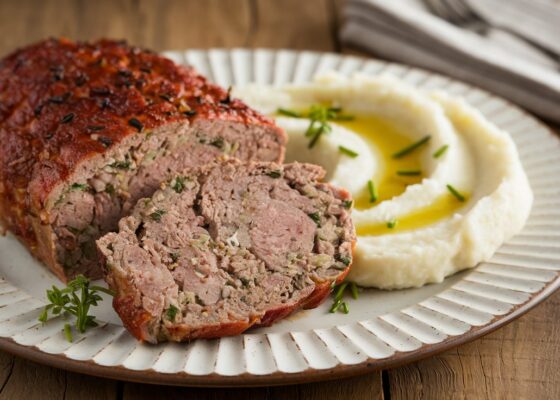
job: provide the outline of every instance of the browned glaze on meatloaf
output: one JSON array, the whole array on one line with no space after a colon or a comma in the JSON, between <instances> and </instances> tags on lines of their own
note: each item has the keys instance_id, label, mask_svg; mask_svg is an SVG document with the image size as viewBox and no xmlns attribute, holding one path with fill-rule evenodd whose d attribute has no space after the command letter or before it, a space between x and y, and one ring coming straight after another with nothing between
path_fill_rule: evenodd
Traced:
<instances>
[{"instance_id":1,"label":"browned glaze on meatloaf","mask_svg":"<svg viewBox=\"0 0 560 400\"><path fill-rule=\"evenodd\" d=\"M61 214L52 212L56 207L82 206L69 199L77 189L87 188L83 194L99 194L92 179L99 183L99 175L110 161L117 170L128 163L127 149L140 149L140 155L144 158L143 147L149 149L148 136L164 131L165 137L153 139L152 147L168 146L166 157L176 160L168 169L179 168L205 161L200 159L182 161L199 144L219 148L224 139L211 132L227 131L241 137L245 135L259 147L267 139L267 149L239 150L237 155L229 149L219 149L214 156L230 151L230 155L281 162L285 136L269 119L253 111L240 101L230 98L228 91L210 83L191 68L176 65L170 60L148 51L117 41L103 40L93 43L74 42L64 39L51 39L16 51L0 61L0 212L0 221L5 228L13 233L61 278L66 279L81 271L96 278L101 273L92 259L72 270L72 265L62 265L67 253L71 253L70 264L82 260L82 253L75 250L76 242L82 240L92 245L91 239L78 239L64 226L66 236L60 238L60 229L53 231ZM136 179L134 188L122 190L120 204L107 211L91 205L94 212L101 213L97 225L107 225L90 234L96 236L116 227L116 222L130 205L124 206L125 199L150 195L155 189L154 181L143 187L140 179ZM198 139L179 148L170 146L168 141L179 133L187 137L200 134ZM135 174L150 176L151 169L131 171L125 180L132 182ZM251 126L260 129L255 138L250 136ZM69 209L65 219L72 218L73 209ZM93 224L79 216L82 225ZM109 218L102 212L113 213Z\"/></svg>"},{"instance_id":2,"label":"browned glaze on meatloaf","mask_svg":"<svg viewBox=\"0 0 560 400\"><path fill-rule=\"evenodd\" d=\"M317 181L325 174L321 167L308 164L244 163L233 159L185 171L172 177L150 198L139 200L131 215L119 222L119 233L109 233L96 242L105 261L106 279L115 292L113 305L129 331L140 340L154 342L165 340L178 341L238 334L253 326L265 326L299 309L316 307L330 292L334 283L340 282L348 272L351 263L355 234L350 215L351 201L348 192Z\"/></svg>"}]
</instances>

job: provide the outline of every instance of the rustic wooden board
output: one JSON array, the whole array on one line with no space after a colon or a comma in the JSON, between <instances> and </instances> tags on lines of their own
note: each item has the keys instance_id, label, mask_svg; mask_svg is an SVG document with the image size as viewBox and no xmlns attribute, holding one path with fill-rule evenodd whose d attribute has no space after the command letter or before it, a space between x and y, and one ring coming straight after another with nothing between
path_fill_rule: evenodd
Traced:
<instances>
[{"instance_id":1,"label":"rustic wooden board","mask_svg":"<svg viewBox=\"0 0 560 400\"><path fill-rule=\"evenodd\" d=\"M225 399L240 397L250 399L364 399L387 398L395 399L498 398L560 398L560 292L546 302L517 321L479 340L418 363L392 370L339 381L283 387L243 389L200 389L165 387L120 382L81 375L35 364L0 352L0 399L138 399L169 398ZM335 35L340 19L341 0L98 0L94 1L48 0L1 0L0 5L0 56L15 48L51 36L65 36L75 39L95 39L101 37L124 38L133 43L158 50L171 49L217 47L258 47L307 49L325 51L340 51Z\"/></svg>"}]
</instances>

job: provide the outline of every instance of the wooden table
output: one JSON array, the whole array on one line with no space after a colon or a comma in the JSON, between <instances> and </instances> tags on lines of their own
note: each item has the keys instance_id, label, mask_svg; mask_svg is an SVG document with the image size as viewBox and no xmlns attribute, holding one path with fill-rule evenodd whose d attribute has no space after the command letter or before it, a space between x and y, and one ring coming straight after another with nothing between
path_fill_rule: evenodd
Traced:
<instances>
[{"instance_id":1,"label":"wooden table","mask_svg":"<svg viewBox=\"0 0 560 400\"><path fill-rule=\"evenodd\" d=\"M81 375L40 365L0 352L0 399L114 399L191 398L216 399L245 398L328 399L421 398L560 399L560 292L546 302L511 324L474 342L412 365L340 381L283 387L243 389L202 389L163 387L115 381ZM131 43L152 48L156 50L217 47L260 47L306 49L345 52L337 41L336 33L340 20L341 2L334 0L111 0L0 0L0 54L4 55L15 48L51 36L65 36L75 39L94 39L102 36L128 39Z\"/></svg>"}]
</instances>

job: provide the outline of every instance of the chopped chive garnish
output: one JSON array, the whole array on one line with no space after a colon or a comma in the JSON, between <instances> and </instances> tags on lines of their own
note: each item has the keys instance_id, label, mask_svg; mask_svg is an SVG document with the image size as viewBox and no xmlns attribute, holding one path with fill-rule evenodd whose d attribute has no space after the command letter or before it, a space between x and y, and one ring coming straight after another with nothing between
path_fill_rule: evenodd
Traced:
<instances>
[{"instance_id":1,"label":"chopped chive garnish","mask_svg":"<svg viewBox=\"0 0 560 400\"><path fill-rule=\"evenodd\" d=\"M372 180L370 180L368 181L368 185L369 199L370 203L376 202L378 198L378 194L377 189L375 185Z\"/></svg>"},{"instance_id":2,"label":"chopped chive garnish","mask_svg":"<svg viewBox=\"0 0 560 400\"><path fill-rule=\"evenodd\" d=\"M307 148L313 148L318 142L323 134L329 133L332 129L328 121L346 121L351 120L355 117L348 115L342 114L342 109L339 107L328 107L321 105L312 105L307 113L302 113L287 109L281 108L276 109L278 114L295 118L308 118L310 121L305 133L306 137L311 138ZM350 154L346 153L351 156L355 153L350 149ZM354 158L357 154L353 156Z\"/></svg>"},{"instance_id":3,"label":"chopped chive garnish","mask_svg":"<svg viewBox=\"0 0 560 400\"><path fill-rule=\"evenodd\" d=\"M463 202L466 200L465 196L463 195L456 189L451 185L449 184L445 185L447 186L448 191L460 201Z\"/></svg>"},{"instance_id":4,"label":"chopped chive garnish","mask_svg":"<svg viewBox=\"0 0 560 400\"><path fill-rule=\"evenodd\" d=\"M335 301L329 310L330 313L335 313L341 305L342 304L341 300L337 300L339 301Z\"/></svg>"},{"instance_id":5,"label":"chopped chive garnish","mask_svg":"<svg viewBox=\"0 0 560 400\"><path fill-rule=\"evenodd\" d=\"M418 141L398 151L391 156L394 158L400 158L412 152L429 141L431 137L430 135L424 137Z\"/></svg>"},{"instance_id":6,"label":"chopped chive garnish","mask_svg":"<svg viewBox=\"0 0 560 400\"><path fill-rule=\"evenodd\" d=\"M348 314L349 312L349 308L346 302L342 302L341 307L342 305L342 310L344 314Z\"/></svg>"},{"instance_id":7,"label":"chopped chive garnish","mask_svg":"<svg viewBox=\"0 0 560 400\"><path fill-rule=\"evenodd\" d=\"M399 176L417 176L421 175L421 170L399 170L395 173Z\"/></svg>"},{"instance_id":8,"label":"chopped chive garnish","mask_svg":"<svg viewBox=\"0 0 560 400\"><path fill-rule=\"evenodd\" d=\"M397 226L398 222L398 220L394 219L393 219L387 222L387 228L392 229L393 229Z\"/></svg>"},{"instance_id":9,"label":"chopped chive garnish","mask_svg":"<svg viewBox=\"0 0 560 400\"><path fill-rule=\"evenodd\" d=\"M345 282L338 286L337 290L336 290L334 298L335 302L341 300L344 294L344 292L346 288L348 285L349 284Z\"/></svg>"},{"instance_id":10,"label":"chopped chive garnish","mask_svg":"<svg viewBox=\"0 0 560 400\"><path fill-rule=\"evenodd\" d=\"M350 286L351 294L353 299L358 299L359 294L358 293L358 289L357 285L353 282L351 282Z\"/></svg>"},{"instance_id":11,"label":"chopped chive garnish","mask_svg":"<svg viewBox=\"0 0 560 400\"><path fill-rule=\"evenodd\" d=\"M447 145L443 145L437 150L433 153L433 158L438 158L442 156L447 150L449 146Z\"/></svg>"},{"instance_id":12,"label":"chopped chive garnish","mask_svg":"<svg viewBox=\"0 0 560 400\"><path fill-rule=\"evenodd\" d=\"M357 157L360 154L344 146L338 146L340 152L353 158Z\"/></svg>"},{"instance_id":13,"label":"chopped chive garnish","mask_svg":"<svg viewBox=\"0 0 560 400\"><path fill-rule=\"evenodd\" d=\"M295 118L301 118L302 116L302 114L292 110L282 108L278 108L277 111L278 114Z\"/></svg>"},{"instance_id":14,"label":"chopped chive garnish","mask_svg":"<svg viewBox=\"0 0 560 400\"><path fill-rule=\"evenodd\" d=\"M347 209L350 209L352 207L353 203L353 201L351 200L345 200L342 202L342 206Z\"/></svg>"},{"instance_id":15,"label":"chopped chive garnish","mask_svg":"<svg viewBox=\"0 0 560 400\"><path fill-rule=\"evenodd\" d=\"M324 132L325 133L330 132L331 129L330 126L321 124L317 129L311 130L310 131L313 135L311 140L308 145L308 148L313 148L318 141ZM306 137L308 134L308 132L306 132Z\"/></svg>"}]
</instances>

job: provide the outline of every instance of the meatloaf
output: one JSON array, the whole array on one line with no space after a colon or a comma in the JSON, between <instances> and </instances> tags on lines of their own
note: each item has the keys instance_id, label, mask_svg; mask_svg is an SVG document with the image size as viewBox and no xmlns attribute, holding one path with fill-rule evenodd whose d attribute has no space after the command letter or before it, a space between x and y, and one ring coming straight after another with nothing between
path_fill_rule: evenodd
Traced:
<instances>
[{"instance_id":1,"label":"meatloaf","mask_svg":"<svg viewBox=\"0 0 560 400\"><path fill-rule=\"evenodd\" d=\"M267 326L300 308L314 308L328 296L334 284L343 280L351 264L355 234L350 215L351 200L347 191L316 181L324 175L323 168L314 165L297 163L285 165L229 160L187 170L171 178L150 198L140 199L131 215L119 221L119 233L109 233L96 242L104 260L107 282L115 292L113 306L129 331L139 340L153 342L168 340L175 341L235 335L255 326Z\"/></svg>"},{"instance_id":2,"label":"meatloaf","mask_svg":"<svg viewBox=\"0 0 560 400\"><path fill-rule=\"evenodd\" d=\"M81 273L92 278L102 277L94 241L117 226L119 219L128 213L139 198L151 195L170 172L206 163L219 156L228 155L243 159L282 162L286 136L271 120L255 112L239 100L231 98L228 91L210 83L191 68L177 65L165 58L122 42L102 40L93 44L51 39L16 51L0 61L0 224L15 235L63 281Z\"/></svg>"}]
</instances>

